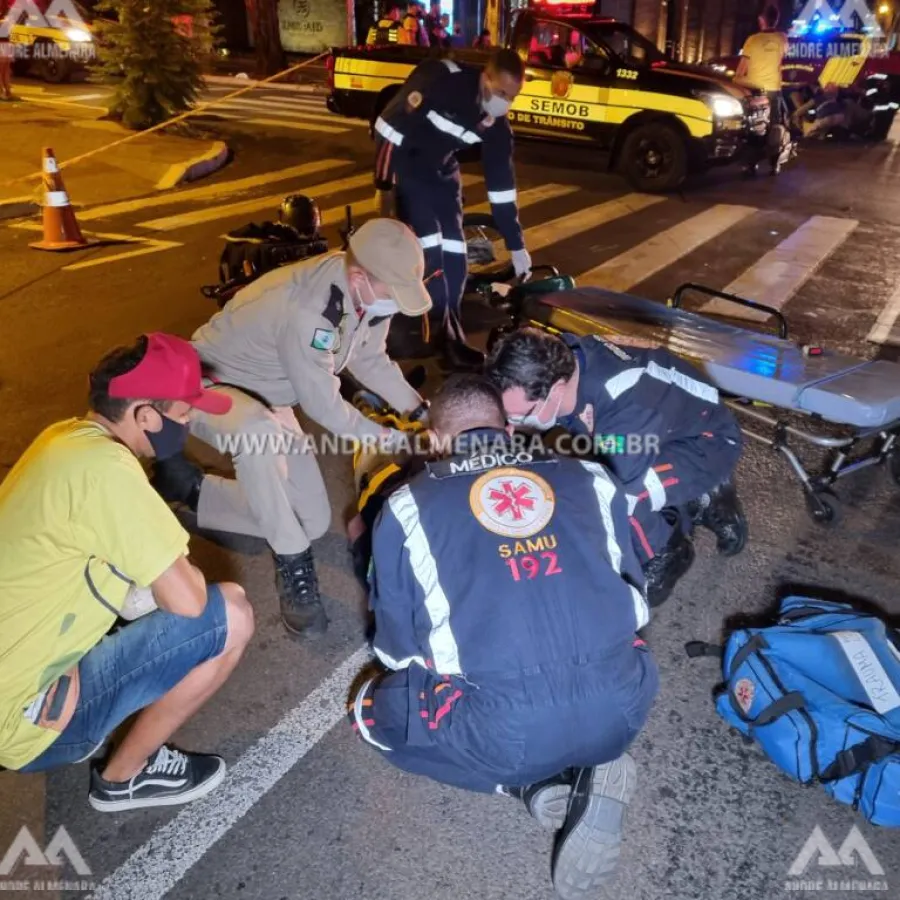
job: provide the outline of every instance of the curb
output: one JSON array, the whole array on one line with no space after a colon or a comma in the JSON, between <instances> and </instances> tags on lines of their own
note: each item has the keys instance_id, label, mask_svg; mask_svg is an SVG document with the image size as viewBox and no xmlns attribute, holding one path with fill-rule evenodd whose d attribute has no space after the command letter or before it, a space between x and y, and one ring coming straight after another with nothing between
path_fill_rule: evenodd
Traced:
<instances>
[{"instance_id":1,"label":"curb","mask_svg":"<svg viewBox=\"0 0 900 900\"><path fill-rule=\"evenodd\" d=\"M228 160L230 153L228 145L220 141L214 143L212 147L207 153L186 162L172 165L160 181L156 184L156 189L162 191L171 189L183 183L197 180L215 172L222 168Z\"/></svg>"},{"instance_id":2,"label":"curb","mask_svg":"<svg viewBox=\"0 0 900 900\"><path fill-rule=\"evenodd\" d=\"M262 87L260 88L300 93L316 93L320 88L315 84L289 84L273 82L265 82L248 78L244 79L233 76L219 76L207 75L203 79L210 84L225 85L238 89L246 87Z\"/></svg>"},{"instance_id":3,"label":"curb","mask_svg":"<svg viewBox=\"0 0 900 900\"><path fill-rule=\"evenodd\" d=\"M19 198L15 199L0 201L0 220L27 217L34 215L40 212L41 208L37 202L30 198Z\"/></svg>"}]
</instances>

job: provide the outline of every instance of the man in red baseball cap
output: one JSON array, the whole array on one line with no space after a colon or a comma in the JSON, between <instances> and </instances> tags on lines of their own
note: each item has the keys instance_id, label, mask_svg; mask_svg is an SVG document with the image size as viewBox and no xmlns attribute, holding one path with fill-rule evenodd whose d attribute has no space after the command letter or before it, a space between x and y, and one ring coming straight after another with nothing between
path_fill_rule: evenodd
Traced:
<instances>
[{"instance_id":1,"label":"man in red baseball cap","mask_svg":"<svg viewBox=\"0 0 900 900\"><path fill-rule=\"evenodd\" d=\"M25 772L45 771L95 756L113 731L136 712L135 722L116 749L92 770L89 802L96 810L114 812L143 807L185 803L210 793L223 779L226 767L222 757L182 752L165 742L228 680L255 630L253 612L239 584L209 584L188 559L188 534L148 480L139 459L168 457L182 448L192 408L214 416L229 411L231 399L202 388L199 359L190 342L157 332L107 354L90 375L89 413L48 426L34 441L0 485L0 685L0 767ZM108 635L118 618L128 623Z\"/></svg>"}]
</instances>

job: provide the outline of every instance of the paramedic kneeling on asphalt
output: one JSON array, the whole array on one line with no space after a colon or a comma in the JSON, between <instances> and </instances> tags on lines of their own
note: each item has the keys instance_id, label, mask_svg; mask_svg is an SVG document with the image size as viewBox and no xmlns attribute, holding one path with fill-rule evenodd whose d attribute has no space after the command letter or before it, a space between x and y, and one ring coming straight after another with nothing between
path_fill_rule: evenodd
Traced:
<instances>
[{"instance_id":1,"label":"paramedic kneeling on asphalt","mask_svg":"<svg viewBox=\"0 0 900 900\"><path fill-rule=\"evenodd\" d=\"M183 753L165 743L224 684L239 662L255 628L252 609L238 584L209 584L187 557L189 535L148 482L138 458L159 458L180 450L192 409L218 415L228 412L229 398L203 390L197 352L183 338L155 333L108 354L90 375L90 413L51 425L36 438L0 485L0 766L24 772L41 772L86 760L97 753L119 725L138 713L119 745L92 771L89 801L94 809L106 812L185 803L208 794L225 776L225 763L220 756ZM130 621L113 634L108 633L119 616Z\"/></svg>"},{"instance_id":2,"label":"paramedic kneeling on asphalt","mask_svg":"<svg viewBox=\"0 0 900 900\"><path fill-rule=\"evenodd\" d=\"M717 534L719 551L727 556L740 552L746 541L747 524L731 479L742 450L742 438L735 416L697 369L666 349L621 345L593 336L582 338L569 334L559 337L535 328L524 328L502 338L492 350L487 373L502 392L509 422L543 431L558 425L570 432L589 436L595 453L602 456L627 490L635 543L644 567L650 606L660 605L693 562L693 545L688 536L694 524L701 524Z\"/></svg>"},{"instance_id":3,"label":"paramedic kneeling on asphalt","mask_svg":"<svg viewBox=\"0 0 900 900\"><path fill-rule=\"evenodd\" d=\"M513 152L513 136L506 112L521 90L524 77L524 63L513 50L503 49L494 52L483 72L461 66L451 60L428 59L419 64L374 123L376 146L375 181L377 189L396 191L398 217L412 227L424 248L433 306L431 330L451 367L480 368L484 361L483 354L466 343L461 320L461 307L467 274L468 257L462 222L462 192L457 153L468 148L480 150L489 200L496 225L511 253L516 275L528 276L532 268L518 217ZM417 346L397 355L416 356L423 352Z\"/></svg>"},{"instance_id":4,"label":"paramedic kneeling on asphalt","mask_svg":"<svg viewBox=\"0 0 900 900\"><path fill-rule=\"evenodd\" d=\"M501 395L482 375L452 377L432 400L429 419L438 447L454 450L388 495L374 528L370 603L375 619L374 653L391 672L363 683L350 704L350 720L362 738L398 768L470 791L513 794L543 824L562 829L553 878L560 891L607 869L589 854L593 848L609 862L617 852L621 814L634 789L634 761L624 752L642 728L658 689L658 670L649 650L635 635L649 620L641 573L630 539L625 494L600 464L517 448L507 431Z\"/></svg>"},{"instance_id":5,"label":"paramedic kneeling on asphalt","mask_svg":"<svg viewBox=\"0 0 900 900\"><path fill-rule=\"evenodd\" d=\"M283 625L291 636L319 634L327 629L310 542L325 534L331 521L331 506L314 450L294 416L293 406L331 433L342 438L388 438L401 435L374 423L342 399L337 374L343 369L402 413L424 411L423 401L386 354L385 343L391 317L397 313L413 316L427 313L431 302L423 282L424 254L410 229L396 220L373 219L351 236L348 251L336 251L271 271L237 293L192 339L214 383L212 390L232 399L231 413L217 418L199 413L191 418L191 434L233 458L236 480L207 475L181 456L157 468L153 483L168 501L185 503L195 511L199 528L263 537L273 552Z\"/></svg>"}]
</instances>

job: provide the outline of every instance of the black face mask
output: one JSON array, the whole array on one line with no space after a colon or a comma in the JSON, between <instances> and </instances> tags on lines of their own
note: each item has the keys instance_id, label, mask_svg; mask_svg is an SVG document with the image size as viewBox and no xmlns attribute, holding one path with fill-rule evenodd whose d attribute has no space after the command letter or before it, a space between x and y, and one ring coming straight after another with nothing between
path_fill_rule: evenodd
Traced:
<instances>
[{"instance_id":1,"label":"black face mask","mask_svg":"<svg viewBox=\"0 0 900 900\"><path fill-rule=\"evenodd\" d=\"M158 461L178 455L183 449L186 443L189 431L188 427L160 413L163 425L162 429L156 432L144 431Z\"/></svg>"}]
</instances>

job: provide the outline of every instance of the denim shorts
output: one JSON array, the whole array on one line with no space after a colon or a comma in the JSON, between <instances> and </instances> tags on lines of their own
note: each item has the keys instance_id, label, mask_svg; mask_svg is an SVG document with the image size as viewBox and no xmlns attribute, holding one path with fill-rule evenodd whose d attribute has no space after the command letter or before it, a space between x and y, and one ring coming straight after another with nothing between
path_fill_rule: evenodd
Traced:
<instances>
[{"instance_id":1,"label":"denim shorts","mask_svg":"<svg viewBox=\"0 0 900 900\"><path fill-rule=\"evenodd\" d=\"M206 609L198 618L187 617L160 610L156 610L104 637L79 663L80 694L72 719L52 745L34 760L18 770L25 773L42 771L78 762L92 754L123 721L163 697L199 665L219 655L225 646L227 635L226 607L223 594L217 585L208 585Z\"/></svg>"}]
</instances>

